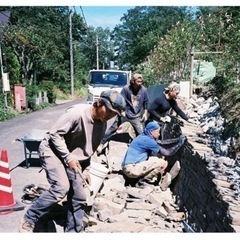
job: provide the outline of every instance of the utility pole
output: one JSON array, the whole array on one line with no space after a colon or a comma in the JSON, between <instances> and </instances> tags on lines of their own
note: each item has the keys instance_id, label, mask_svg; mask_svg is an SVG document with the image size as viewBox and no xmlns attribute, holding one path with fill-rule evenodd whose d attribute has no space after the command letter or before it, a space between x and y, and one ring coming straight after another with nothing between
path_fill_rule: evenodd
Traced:
<instances>
[{"instance_id":1,"label":"utility pole","mask_svg":"<svg viewBox=\"0 0 240 240\"><path fill-rule=\"evenodd\" d=\"M5 107L8 107L7 98L7 92L4 91L4 79L3 64L2 56L1 41L0 43L0 65L1 71L0 69L1 73L2 83L3 87L2 90L4 95Z\"/></svg>"},{"instance_id":2,"label":"utility pole","mask_svg":"<svg viewBox=\"0 0 240 240\"><path fill-rule=\"evenodd\" d=\"M99 47L98 34L96 37L96 56L97 66L97 70L99 70Z\"/></svg>"},{"instance_id":3,"label":"utility pole","mask_svg":"<svg viewBox=\"0 0 240 240\"><path fill-rule=\"evenodd\" d=\"M72 13L70 9L70 6L69 9L69 36L70 52L70 70L71 86L71 95L73 98L74 94L74 76L73 59L73 51L72 34Z\"/></svg>"},{"instance_id":4,"label":"utility pole","mask_svg":"<svg viewBox=\"0 0 240 240\"><path fill-rule=\"evenodd\" d=\"M0 44L0 61L1 75L2 79L3 77L3 67L2 54L1 45L1 41Z\"/></svg>"}]
</instances>

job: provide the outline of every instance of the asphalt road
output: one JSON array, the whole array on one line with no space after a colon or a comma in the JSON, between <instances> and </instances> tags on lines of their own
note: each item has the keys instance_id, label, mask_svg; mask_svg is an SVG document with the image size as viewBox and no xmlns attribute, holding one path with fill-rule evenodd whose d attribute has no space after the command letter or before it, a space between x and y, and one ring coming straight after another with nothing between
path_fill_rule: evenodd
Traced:
<instances>
[{"instance_id":1,"label":"asphalt road","mask_svg":"<svg viewBox=\"0 0 240 240\"><path fill-rule=\"evenodd\" d=\"M0 122L0 152L4 149L7 150L9 166L10 173L14 199L26 208L22 210L18 211L14 211L10 213L6 214L0 214L0 233L17 233L20 220L24 214L26 210L29 205L21 203L21 199L24 194L23 191L24 186L30 184L34 184L38 186L43 186L47 184L47 182L44 171L39 172L41 169L39 161L34 155L34 159L30 163L30 167L28 168L25 167L25 162L24 147L23 142L16 141L14 142L15 139L21 139L29 132L36 129L43 130L48 130L53 124L62 114L67 108L73 104L82 103L86 103L86 100L79 100L81 99L59 104L51 108L42 110L19 116L19 117L4 122Z\"/></svg>"}]
</instances>

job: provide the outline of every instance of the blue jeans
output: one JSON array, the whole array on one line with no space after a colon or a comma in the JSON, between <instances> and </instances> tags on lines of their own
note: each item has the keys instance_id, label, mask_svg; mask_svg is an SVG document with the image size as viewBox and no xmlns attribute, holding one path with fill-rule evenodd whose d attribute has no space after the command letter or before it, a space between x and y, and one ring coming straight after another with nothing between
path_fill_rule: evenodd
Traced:
<instances>
[{"instance_id":1,"label":"blue jeans","mask_svg":"<svg viewBox=\"0 0 240 240\"><path fill-rule=\"evenodd\" d=\"M86 205L86 195L84 191L83 182L82 178L76 173L68 168L66 168L59 158L56 157L50 148L45 148L44 155L40 153L42 157L41 156L42 165L46 172L46 176L48 181L51 187L43 193L41 195L29 208L25 214L24 217L25 220L33 224L37 222L39 218L52 211L54 211L54 208L58 202L62 200L67 194L68 204L68 208L66 224L64 231L67 232L79 232L83 231L83 221L84 209Z\"/></svg>"}]
</instances>

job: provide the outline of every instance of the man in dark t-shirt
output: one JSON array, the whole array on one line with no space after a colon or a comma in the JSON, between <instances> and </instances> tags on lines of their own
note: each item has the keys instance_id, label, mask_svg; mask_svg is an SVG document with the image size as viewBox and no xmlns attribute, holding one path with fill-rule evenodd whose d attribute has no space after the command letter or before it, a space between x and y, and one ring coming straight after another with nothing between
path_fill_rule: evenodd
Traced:
<instances>
[{"instance_id":1,"label":"man in dark t-shirt","mask_svg":"<svg viewBox=\"0 0 240 240\"><path fill-rule=\"evenodd\" d=\"M147 119L147 109L149 100L146 88L142 86L143 82L142 74L135 73L132 79L130 84L123 87L121 94L124 98L126 102L125 112L121 116L117 116L114 122L105 134L97 150L97 154L101 154L103 150L107 144L106 144L115 133L118 128L121 124L125 122L129 122L132 126L135 132L136 137L137 136L142 133L143 129L143 124Z\"/></svg>"},{"instance_id":2,"label":"man in dark t-shirt","mask_svg":"<svg viewBox=\"0 0 240 240\"><path fill-rule=\"evenodd\" d=\"M180 116L185 120L188 121L189 117L180 109L176 101L177 96L180 92L180 88L179 84L173 82L169 84L167 88L165 88L165 91L160 93L160 95L155 98L152 103L149 107L148 109L149 117L147 121L148 122L155 120L155 121L160 122L164 120L167 112L171 109L172 109Z\"/></svg>"}]
</instances>

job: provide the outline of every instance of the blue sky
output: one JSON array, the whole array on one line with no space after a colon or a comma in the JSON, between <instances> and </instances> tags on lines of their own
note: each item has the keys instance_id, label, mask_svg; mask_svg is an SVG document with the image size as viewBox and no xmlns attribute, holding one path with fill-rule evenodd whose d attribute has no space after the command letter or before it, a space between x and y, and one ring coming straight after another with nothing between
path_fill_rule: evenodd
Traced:
<instances>
[{"instance_id":1,"label":"blue sky","mask_svg":"<svg viewBox=\"0 0 240 240\"><path fill-rule=\"evenodd\" d=\"M99 27L105 28L108 27L112 30L116 25L121 23L120 18L130 9L135 7L133 6L86 6L82 6L82 10L88 26ZM80 13L82 16L82 13L80 7L75 7L76 11Z\"/></svg>"},{"instance_id":2,"label":"blue sky","mask_svg":"<svg viewBox=\"0 0 240 240\"><path fill-rule=\"evenodd\" d=\"M171 6L207 6L206 1L199 0L195 0L193 5L193 0L168 0L167 2L162 0L148 0L150 1L142 0L133 0L129 1L129 0L114 1L114 4L110 4L111 6L104 4L104 0L101 0L101 2L96 1L95 4L92 5L90 0L88 0L89 4L90 5L82 6L83 13L84 15L88 26L100 27L104 28L108 27L112 30L116 25L121 23L120 19L128 10L133 8L136 6L156 6L160 5ZM220 0L213 0L210 5L213 6L217 6L226 5L226 1L228 6L234 6L238 0L227 0L229 1L224 0L218 1ZM80 7L77 7L77 11L80 10ZM132 4L132 7L127 5ZM123 5L125 2L125 6Z\"/></svg>"},{"instance_id":3,"label":"blue sky","mask_svg":"<svg viewBox=\"0 0 240 240\"><path fill-rule=\"evenodd\" d=\"M105 0L67 0L69 1L63 0L50 0L52 1L46 0L37 1L29 0L0 0L0 6L80 6L78 5L85 6L95 6L93 7L100 6L137 6L161 6L203 6L201 5L210 6L239 6L239 0L214 0L210 2L205 0L166 0L168 1L160 0L147 0L149 1L143 0L117 0L113 1Z\"/></svg>"},{"instance_id":4,"label":"blue sky","mask_svg":"<svg viewBox=\"0 0 240 240\"><path fill-rule=\"evenodd\" d=\"M116 25L121 23L120 19L127 11L135 6L165 6L197 6L206 5L206 1L202 0L195 0L193 5L193 0L170 0L166 1L160 0L130 0L116 0L109 5L109 0L103 0L99 1L95 0L70 0L66 2L66 0L52 0L50 1L46 0L36 3L36 1L28 0L9 0L7 1L1 0L0 5L11 6L60 6L74 6L77 12L82 15L81 6L88 26L99 27L105 28L109 27L111 31ZM231 6L238 5L239 0L215 0L210 3L211 6L215 5L217 6L226 5Z\"/></svg>"}]
</instances>

